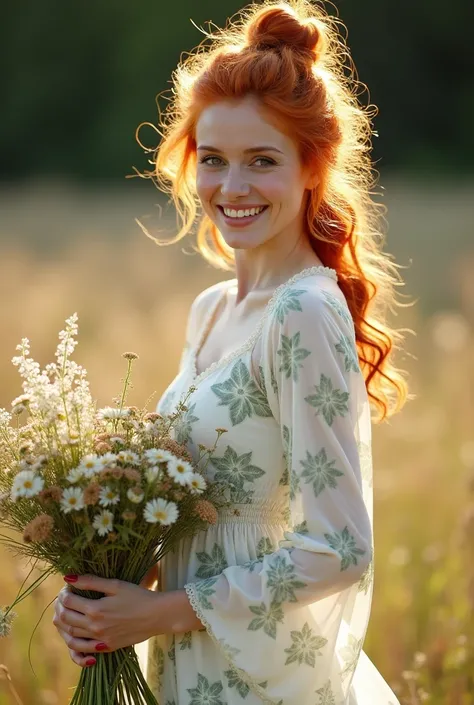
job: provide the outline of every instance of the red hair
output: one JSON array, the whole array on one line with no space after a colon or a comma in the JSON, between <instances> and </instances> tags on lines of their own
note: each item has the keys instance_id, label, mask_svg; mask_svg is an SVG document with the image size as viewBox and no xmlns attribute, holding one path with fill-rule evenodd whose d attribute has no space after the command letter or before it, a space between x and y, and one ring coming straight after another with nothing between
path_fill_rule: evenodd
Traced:
<instances>
[{"instance_id":1,"label":"red hair","mask_svg":"<svg viewBox=\"0 0 474 705\"><path fill-rule=\"evenodd\" d=\"M402 372L394 367L391 355L404 339L402 333L389 327L386 319L388 307L403 305L395 300L395 287L401 283L398 267L381 248L382 234L380 227L382 208L372 200L372 190L376 182L370 156L373 117L377 112L374 106L363 108L357 99L355 69L344 41L339 35L336 20L329 17L321 7L306 0L294 0L287 3L266 3L246 9L226 29L208 35L208 40L179 65L173 76L173 98L162 120L163 139L155 155L156 170L141 175L156 179L160 189L170 192L183 225L174 239L164 242L150 236L159 244L173 244L189 233L197 221L197 246L201 254L214 266L227 270L234 270L234 256L214 224L205 214L200 215L195 182L196 156L195 128L202 110L217 101L255 96L266 118L298 144L301 163L317 169L319 185L307 194L305 229L313 249L324 265L335 269L354 321L359 359L370 399L378 411L378 420L383 420L399 410L407 399L407 386Z\"/></svg>"}]
</instances>

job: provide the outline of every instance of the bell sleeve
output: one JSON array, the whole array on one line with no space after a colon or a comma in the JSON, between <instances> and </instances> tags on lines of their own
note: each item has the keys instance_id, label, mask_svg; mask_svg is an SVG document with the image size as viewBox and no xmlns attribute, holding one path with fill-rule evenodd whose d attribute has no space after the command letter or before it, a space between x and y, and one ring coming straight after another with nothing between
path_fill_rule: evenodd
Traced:
<instances>
[{"instance_id":1,"label":"bell sleeve","mask_svg":"<svg viewBox=\"0 0 474 705\"><path fill-rule=\"evenodd\" d=\"M347 690L340 685L344 679L336 650L340 645L340 631L346 629L355 613L359 583L370 566L372 555L372 535L371 520L363 495L358 438L361 408L368 408L364 381L359 367L352 321L346 308L320 288L307 286L295 293L290 288L274 308L263 329L262 338L261 383L274 419L280 429L282 449L287 462L289 522L278 550L248 564L227 567L220 575L187 584L185 588L191 604L212 638L229 662L235 677L267 702L282 705L309 705L338 702Z\"/></svg>"}]
</instances>

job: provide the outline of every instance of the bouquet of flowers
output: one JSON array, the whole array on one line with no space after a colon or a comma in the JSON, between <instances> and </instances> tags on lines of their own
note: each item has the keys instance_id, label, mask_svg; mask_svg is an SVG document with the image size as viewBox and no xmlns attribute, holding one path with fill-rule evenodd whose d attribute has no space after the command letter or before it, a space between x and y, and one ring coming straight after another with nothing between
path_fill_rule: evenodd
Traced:
<instances>
[{"instance_id":1,"label":"bouquet of flowers","mask_svg":"<svg viewBox=\"0 0 474 705\"><path fill-rule=\"evenodd\" d=\"M77 317L74 313L60 334L55 360L43 369L29 355L29 341L25 338L17 348L20 354L12 359L22 378L23 394L13 401L11 413L0 408L0 519L13 534L0 534L0 541L11 550L44 566L39 579L19 593L13 604L0 610L0 636L8 634L14 607L52 573L92 574L139 584L148 572L179 540L217 521L217 507L224 505L222 487L207 482L202 475L224 429L216 429L217 436L213 448L200 447L198 461L194 463L187 450L173 439L173 429L185 411L191 388L174 413L165 417L125 404L136 353L124 353L127 369L121 395L114 400L115 406L97 410L89 390L86 371L70 359L77 343ZM156 701L141 672L133 646L110 653L98 653L95 669L84 669L70 705L115 705L119 703L156 705ZM103 594L72 589L86 597L98 600Z\"/></svg>"}]
</instances>

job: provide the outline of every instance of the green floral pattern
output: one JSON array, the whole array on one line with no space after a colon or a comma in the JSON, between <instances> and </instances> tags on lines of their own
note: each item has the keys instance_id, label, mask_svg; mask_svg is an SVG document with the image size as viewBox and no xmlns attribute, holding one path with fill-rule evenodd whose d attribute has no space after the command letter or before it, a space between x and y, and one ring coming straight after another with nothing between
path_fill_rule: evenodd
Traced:
<instances>
[{"instance_id":1,"label":"green floral pattern","mask_svg":"<svg viewBox=\"0 0 474 705\"><path fill-rule=\"evenodd\" d=\"M292 447L293 443L292 436L292 429L283 424L282 429L282 434L283 452L285 463L285 468L281 478L279 484L285 486L289 484L289 470L292 465Z\"/></svg>"},{"instance_id":2,"label":"green floral pattern","mask_svg":"<svg viewBox=\"0 0 474 705\"><path fill-rule=\"evenodd\" d=\"M319 496L326 486L335 489L337 486L336 478L345 474L334 467L336 460L328 460L325 448L322 448L316 455L312 455L306 450L306 460L300 461L303 468L302 477L306 483L312 485L315 497Z\"/></svg>"},{"instance_id":3,"label":"green floral pattern","mask_svg":"<svg viewBox=\"0 0 474 705\"><path fill-rule=\"evenodd\" d=\"M188 650L192 648L192 633L190 630L189 632L185 632L182 638L179 643L179 646L181 651L186 650Z\"/></svg>"},{"instance_id":4,"label":"green floral pattern","mask_svg":"<svg viewBox=\"0 0 474 705\"><path fill-rule=\"evenodd\" d=\"M339 315L342 320L346 323L353 329L354 325L353 320L346 302L342 303L332 294L326 290L322 290L322 294L327 304L333 308L335 312Z\"/></svg>"},{"instance_id":5,"label":"green floral pattern","mask_svg":"<svg viewBox=\"0 0 474 705\"><path fill-rule=\"evenodd\" d=\"M196 597L200 604L203 609L212 610L213 607L208 598L215 594L215 585L218 579L217 577L212 577L196 582Z\"/></svg>"},{"instance_id":6,"label":"green floral pattern","mask_svg":"<svg viewBox=\"0 0 474 705\"><path fill-rule=\"evenodd\" d=\"M178 443L185 444L189 442L191 438L192 426L200 419L194 415L196 404L193 405L189 406L185 412L183 412L178 421L175 423L174 427L175 438Z\"/></svg>"},{"instance_id":7,"label":"green floral pattern","mask_svg":"<svg viewBox=\"0 0 474 705\"><path fill-rule=\"evenodd\" d=\"M272 414L267 400L252 378L248 368L242 360L238 360L234 365L231 371L230 376L225 382L211 385L211 389L220 400L218 406L228 406L230 415L231 422L233 426L240 424L247 418L252 418L254 415L262 417L271 417Z\"/></svg>"},{"instance_id":8,"label":"green floral pattern","mask_svg":"<svg viewBox=\"0 0 474 705\"><path fill-rule=\"evenodd\" d=\"M344 356L344 364L346 372L354 371L355 373L360 372L359 362L357 353L355 349L353 341L347 335L343 335L340 340L335 346L336 351L340 353Z\"/></svg>"},{"instance_id":9,"label":"green floral pattern","mask_svg":"<svg viewBox=\"0 0 474 705\"><path fill-rule=\"evenodd\" d=\"M275 555L274 559L267 570L267 586L272 594L273 600L278 603L289 602L297 602L297 598L294 591L298 589L306 588L306 584L296 577L294 564L287 562L286 556Z\"/></svg>"},{"instance_id":10,"label":"green floral pattern","mask_svg":"<svg viewBox=\"0 0 474 705\"><path fill-rule=\"evenodd\" d=\"M199 552L195 555L201 564L202 564L196 572L196 577L201 578L212 578L213 576L220 575L224 569L228 567L224 552L220 546L215 542L211 554L204 552Z\"/></svg>"},{"instance_id":11,"label":"green floral pattern","mask_svg":"<svg viewBox=\"0 0 474 705\"><path fill-rule=\"evenodd\" d=\"M212 456L212 463L217 469L214 479L219 482L227 483L243 489L244 483L248 482L253 483L257 479L262 477L266 472L260 468L251 464L252 451L243 454L239 456L235 450L228 445L223 457Z\"/></svg>"},{"instance_id":12,"label":"green floral pattern","mask_svg":"<svg viewBox=\"0 0 474 705\"><path fill-rule=\"evenodd\" d=\"M292 289L290 288L283 291L275 305L275 315L279 323L283 324L286 315L291 311L297 311L302 312L302 307L299 299L303 294L307 293L306 290L300 289Z\"/></svg>"},{"instance_id":13,"label":"green floral pattern","mask_svg":"<svg viewBox=\"0 0 474 705\"><path fill-rule=\"evenodd\" d=\"M245 699L250 691L249 686L232 670L223 671L228 681L228 686L231 688L235 688L239 694L241 698Z\"/></svg>"},{"instance_id":14,"label":"green floral pattern","mask_svg":"<svg viewBox=\"0 0 474 705\"><path fill-rule=\"evenodd\" d=\"M341 648L339 652L344 663L343 669L341 671L341 678L344 680L355 671L363 645L363 639L358 640L353 634L349 634L348 638L348 642L345 647Z\"/></svg>"},{"instance_id":15,"label":"green floral pattern","mask_svg":"<svg viewBox=\"0 0 474 705\"><path fill-rule=\"evenodd\" d=\"M372 560L363 574L358 584L358 592L363 592L367 594L374 579L374 564Z\"/></svg>"},{"instance_id":16,"label":"green floral pattern","mask_svg":"<svg viewBox=\"0 0 474 705\"><path fill-rule=\"evenodd\" d=\"M357 556L365 555L366 551L356 547L355 538L349 533L347 525L341 533L336 532L333 534L324 534L331 548L332 548L338 552L341 558L341 571L346 570L351 564L356 565L358 564Z\"/></svg>"},{"instance_id":17,"label":"green floral pattern","mask_svg":"<svg viewBox=\"0 0 474 705\"><path fill-rule=\"evenodd\" d=\"M277 354L281 356L281 364L279 371L283 372L287 379L291 377L294 382L298 382L299 368L303 367L303 361L312 353L308 350L299 346L301 333L297 331L291 338L281 334L281 348L277 350Z\"/></svg>"},{"instance_id":18,"label":"green floral pattern","mask_svg":"<svg viewBox=\"0 0 474 705\"><path fill-rule=\"evenodd\" d=\"M331 379L322 373L319 386L315 384L316 393L305 397L305 401L316 409L316 415L322 415L329 426L331 426L336 416L345 416L349 410L348 406L349 392L345 392L334 388Z\"/></svg>"},{"instance_id":19,"label":"green floral pattern","mask_svg":"<svg viewBox=\"0 0 474 705\"><path fill-rule=\"evenodd\" d=\"M303 535L308 535L309 533L308 527L307 524L307 520L304 520L304 521L294 527L293 531L296 533Z\"/></svg>"},{"instance_id":20,"label":"green floral pattern","mask_svg":"<svg viewBox=\"0 0 474 705\"><path fill-rule=\"evenodd\" d=\"M284 650L288 655L285 664L286 665L296 662L300 665L305 664L313 668L315 667L316 659L316 655L322 655L320 650L327 644L328 640L321 636L314 634L312 630L306 622L301 631L295 630L291 632L292 645Z\"/></svg>"},{"instance_id":21,"label":"green floral pattern","mask_svg":"<svg viewBox=\"0 0 474 705\"><path fill-rule=\"evenodd\" d=\"M284 622L284 614L280 604L274 601L267 608L264 602L257 606L249 606L250 611L257 616L249 623L248 630L253 631L257 631L262 628L265 633L273 639L276 639L277 631L277 624Z\"/></svg>"},{"instance_id":22,"label":"green floral pattern","mask_svg":"<svg viewBox=\"0 0 474 705\"><path fill-rule=\"evenodd\" d=\"M336 705L336 702L334 694L332 690L331 683L329 679L322 688L316 690L316 694L319 695L319 699L316 705Z\"/></svg>"},{"instance_id":23,"label":"green floral pattern","mask_svg":"<svg viewBox=\"0 0 474 705\"><path fill-rule=\"evenodd\" d=\"M174 664L176 660L175 647L175 637L173 637L172 642L172 644L169 650L168 651L168 657Z\"/></svg>"},{"instance_id":24,"label":"green floral pattern","mask_svg":"<svg viewBox=\"0 0 474 705\"><path fill-rule=\"evenodd\" d=\"M297 495L301 490L300 477L294 469L290 469L290 500L293 501L295 500Z\"/></svg>"},{"instance_id":25,"label":"green floral pattern","mask_svg":"<svg viewBox=\"0 0 474 705\"><path fill-rule=\"evenodd\" d=\"M212 684L209 681L205 676L198 672L198 682L196 688L187 689L191 697L190 705L226 705L221 699L221 695L223 690L223 686L221 682L217 681Z\"/></svg>"}]
</instances>

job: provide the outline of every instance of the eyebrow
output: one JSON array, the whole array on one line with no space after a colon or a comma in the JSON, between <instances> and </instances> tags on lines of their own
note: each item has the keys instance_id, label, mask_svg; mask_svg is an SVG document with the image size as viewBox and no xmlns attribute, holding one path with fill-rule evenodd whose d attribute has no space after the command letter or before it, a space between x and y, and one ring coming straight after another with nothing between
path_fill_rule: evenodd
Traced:
<instances>
[{"instance_id":1,"label":"eyebrow","mask_svg":"<svg viewBox=\"0 0 474 705\"><path fill-rule=\"evenodd\" d=\"M283 152L275 147L269 146L257 146L259 147L254 147L244 150L245 154L257 153L266 151L270 151L277 152L283 155ZM196 148L199 150L214 152L221 154L224 152L212 146L205 145L201 145Z\"/></svg>"}]
</instances>

